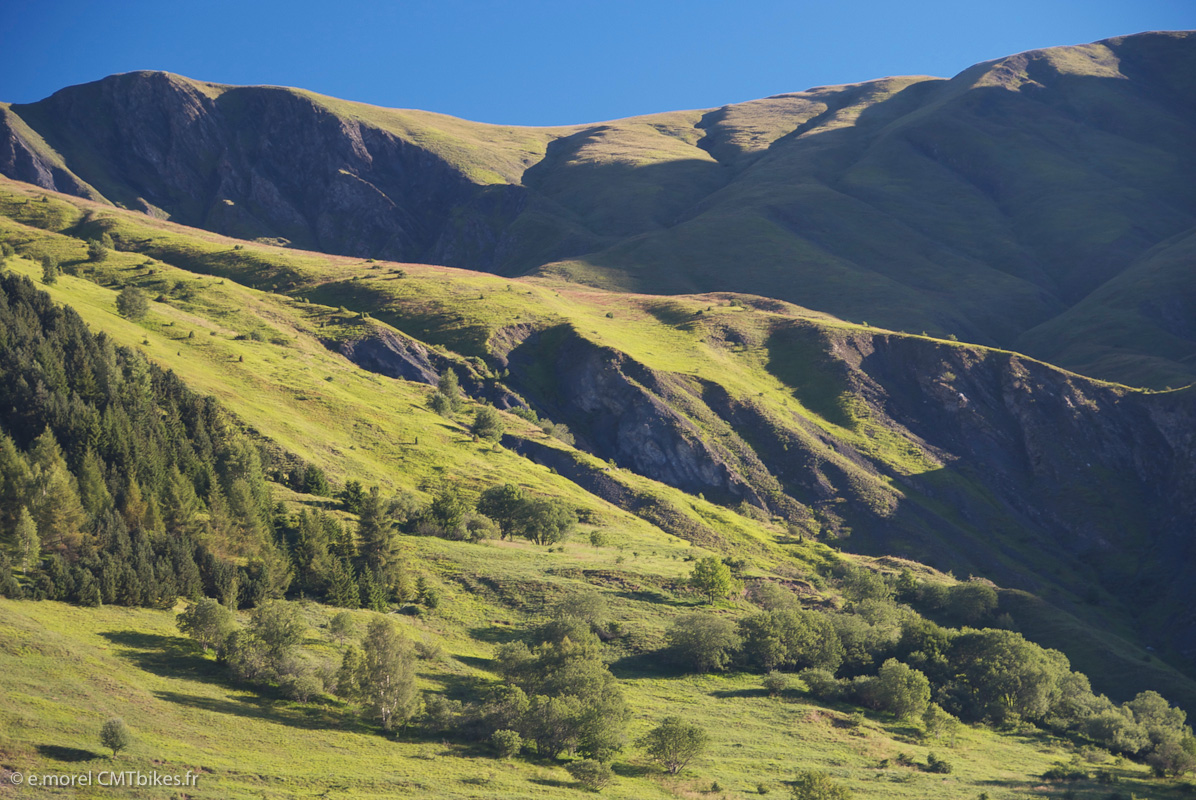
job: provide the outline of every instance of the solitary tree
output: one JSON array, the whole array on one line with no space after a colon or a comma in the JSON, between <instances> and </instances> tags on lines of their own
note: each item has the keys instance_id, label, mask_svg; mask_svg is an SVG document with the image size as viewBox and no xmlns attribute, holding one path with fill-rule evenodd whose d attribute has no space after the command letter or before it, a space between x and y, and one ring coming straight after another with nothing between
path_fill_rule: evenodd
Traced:
<instances>
[{"instance_id":1,"label":"solitary tree","mask_svg":"<svg viewBox=\"0 0 1196 800\"><path fill-rule=\"evenodd\" d=\"M120 750L125 749L132 743L132 737L130 731L121 718L111 718L103 724L100 733L100 741L101 745L112 750L114 759Z\"/></svg>"},{"instance_id":2,"label":"solitary tree","mask_svg":"<svg viewBox=\"0 0 1196 800\"><path fill-rule=\"evenodd\" d=\"M728 596L734 588L734 581L730 568L715 556L708 556L699 560L695 566L690 578L690 582L694 589L708 598L710 603Z\"/></svg>"},{"instance_id":3,"label":"solitary tree","mask_svg":"<svg viewBox=\"0 0 1196 800\"><path fill-rule=\"evenodd\" d=\"M876 678L877 695L884 709L903 719L921 717L927 709L930 698L930 688L928 679L922 672L894 659L890 658L884 662Z\"/></svg>"},{"instance_id":4,"label":"solitary tree","mask_svg":"<svg viewBox=\"0 0 1196 800\"><path fill-rule=\"evenodd\" d=\"M437 393L442 399L438 400L436 396L433 397L434 410L441 414L454 413L460 411L463 405L458 377L452 368L446 368L445 372L438 378Z\"/></svg>"},{"instance_id":5,"label":"solitary tree","mask_svg":"<svg viewBox=\"0 0 1196 800\"><path fill-rule=\"evenodd\" d=\"M525 500L520 511L519 526L523 535L538 544L554 544L564 540L577 523L577 517L573 509L560 500L539 498Z\"/></svg>"},{"instance_id":6,"label":"solitary tree","mask_svg":"<svg viewBox=\"0 0 1196 800\"><path fill-rule=\"evenodd\" d=\"M41 258L42 271L42 279L44 284L52 285L56 282L60 273L58 262L53 256L46 255Z\"/></svg>"},{"instance_id":7,"label":"solitary tree","mask_svg":"<svg viewBox=\"0 0 1196 800\"><path fill-rule=\"evenodd\" d=\"M472 434L482 439L493 441L497 441L501 439L504 432L504 426L501 417L496 409L487 405L479 408L476 413L470 429Z\"/></svg>"},{"instance_id":8,"label":"solitary tree","mask_svg":"<svg viewBox=\"0 0 1196 800\"><path fill-rule=\"evenodd\" d=\"M357 626L352 614L347 611L341 611L331 618L329 628L330 632L336 637L339 642L343 642L347 638L351 638L355 636L357 631Z\"/></svg>"},{"instance_id":9,"label":"solitary tree","mask_svg":"<svg viewBox=\"0 0 1196 800\"><path fill-rule=\"evenodd\" d=\"M145 316L149 308L147 296L137 286L125 286L117 296L116 303L118 313L131 320L138 320Z\"/></svg>"},{"instance_id":10,"label":"solitary tree","mask_svg":"<svg viewBox=\"0 0 1196 800\"><path fill-rule=\"evenodd\" d=\"M651 759L661 764L669 774L677 774L693 759L705 751L708 741L707 733L698 726L687 722L679 716L669 716L664 719L661 724L644 736L640 743Z\"/></svg>"},{"instance_id":11,"label":"solitary tree","mask_svg":"<svg viewBox=\"0 0 1196 800\"><path fill-rule=\"evenodd\" d=\"M88 256L89 260L93 262L99 262L105 260L109 253L109 247L104 244L101 240L92 239L87 242Z\"/></svg>"}]
</instances>

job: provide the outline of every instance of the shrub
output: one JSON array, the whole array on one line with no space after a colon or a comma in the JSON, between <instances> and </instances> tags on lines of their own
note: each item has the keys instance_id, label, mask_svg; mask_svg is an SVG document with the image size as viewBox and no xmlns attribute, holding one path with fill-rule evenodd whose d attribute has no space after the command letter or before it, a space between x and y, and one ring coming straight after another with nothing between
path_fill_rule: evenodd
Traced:
<instances>
[{"instance_id":1,"label":"shrub","mask_svg":"<svg viewBox=\"0 0 1196 800\"><path fill-rule=\"evenodd\" d=\"M520 752L523 742L522 738L518 732L507 729L502 729L494 732L491 737L491 744L501 758L506 759L512 758Z\"/></svg>"},{"instance_id":2,"label":"shrub","mask_svg":"<svg viewBox=\"0 0 1196 800\"><path fill-rule=\"evenodd\" d=\"M591 759L585 759L567 764L566 769L573 778L585 789L596 792L610 784L614 776L610 766L599 761Z\"/></svg>"},{"instance_id":3,"label":"shrub","mask_svg":"<svg viewBox=\"0 0 1196 800\"><path fill-rule=\"evenodd\" d=\"M324 689L323 681L310 670L304 670L295 675L291 675L284 679L283 687L287 697L301 703L307 703L312 697L321 693Z\"/></svg>"},{"instance_id":4,"label":"shrub","mask_svg":"<svg viewBox=\"0 0 1196 800\"><path fill-rule=\"evenodd\" d=\"M852 793L845 787L835 782L825 773L817 771L805 771L799 772L793 784L792 793L794 800L850 800Z\"/></svg>"},{"instance_id":5,"label":"shrub","mask_svg":"<svg viewBox=\"0 0 1196 800\"><path fill-rule=\"evenodd\" d=\"M840 699L844 691L844 683L828 670L819 668L810 668L801 671L798 676L806 685L810 695L818 699L830 701Z\"/></svg>"},{"instance_id":6,"label":"shrub","mask_svg":"<svg viewBox=\"0 0 1196 800\"><path fill-rule=\"evenodd\" d=\"M939 758L932 752L927 755L927 762L926 771L931 773L948 774L952 772L952 765L945 760Z\"/></svg>"},{"instance_id":7,"label":"shrub","mask_svg":"<svg viewBox=\"0 0 1196 800\"><path fill-rule=\"evenodd\" d=\"M991 616L998 606L998 596L994 588L986 583L978 581L970 581L949 587L947 604L954 616L968 624L975 624Z\"/></svg>"},{"instance_id":8,"label":"shrub","mask_svg":"<svg viewBox=\"0 0 1196 800\"><path fill-rule=\"evenodd\" d=\"M787 691L790 687L790 677L783 673L774 670L768 673L763 679L763 686L770 696L777 696Z\"/></svg>"}]
</instances>

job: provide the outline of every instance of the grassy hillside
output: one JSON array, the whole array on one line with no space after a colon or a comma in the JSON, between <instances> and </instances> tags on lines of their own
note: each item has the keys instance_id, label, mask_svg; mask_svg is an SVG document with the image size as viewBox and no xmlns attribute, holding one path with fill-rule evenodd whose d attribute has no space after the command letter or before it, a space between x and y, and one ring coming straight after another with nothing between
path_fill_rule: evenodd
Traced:
<instances>
[{"instance_id":1,"label":"grassy hillside","mask_svg":"<svg viewBox=\"0 0 1196 800\"><path fill-rule=\"evenodd\" d=\"M1094 457L1085 424L1061 419L1064 408L1131 408L1154 396L1071 377L1009 354L919 337L897 337L775 301L729 295L666 298L608 293L557 281L517 280L441 268L337 258L230 240L94 205L41 195L11 182L0 197L6 234L31 257L49 253L82 271L50 288L89 322L173 369L197 389L214 394L270 441L342 480L352 478L428 495L449 480L472 492L502 482L518 482L537 493L566 497L634 552L650 546L681 556L686 542L748 557L761 570L798 559L807 569L827 561L823 541L860 552L921 558L960 575L979 574L1050 599L1067 624L1037 626L1038 611L1022 624L1091 669L1101 690L1129 697L1139 687L1156 686L1172 697L1196 696L1188 681L1156 658L1143 668L1144 644L1182 667L1184 640L1171 623L1183 601L1181 581L1162 599L1139 594L1140 574L1169 575L1146 543L1163 540L1146 522L1142 491L1112 460L1100 503L1072 487L1079 460ZM575 430L580 448L572 449L511 414L504 448L474 441L465 432L471 411L449 421L426 408L432 387L366 373L334 351L346 343L369 341L396 329L428 343L482 394L498 386ZM991 374L1020 373L1036 415L1005 418L999 402L976 422L957 413L958 395L984 399ZM1026 436L1080 436L1028 474L1015 436L1000 459L974 443L1009 425L1028 425ZM116 288L132 283L159 298L147 319L134 324L114 314ZM100 263L86 262L82 236L96 236L107 230L124 249ZM1127 548L1078 563L1074 552L1097 534ZM649 425L647 440L632 431L612 442L606 436L630 420ZM672 448L663 466L648 456L657 447ZM602 403L614 403L625 416L604 416ZM34 276L39 268L28 259L14 268ZM1159 478L1155 491L1172 492L1168 479ZM1111 675L1138 675L1129 684Z\"/></svg>"},{"instance_id":2,"label":"grassy hillside","mask_svg":"<svg viewBox=\"0 0 1196 800\"><path fill-rule=\"evenodd\" d=\"M390 740L352 719L337 702L303 705L228 685L216 664L176 632L172 612L115 608L83 609L56 604L0 600L0 664L6 676L6 701L0 712L0 770L66 773L113 769L180 774L194 769L200 781L187 795L195 798L412 797L566 798L579 796L572 780L561 766L525 760L502 761L482 750L407 733ZM1069 744L1039 735L998 734L980 729L963 730L953 741L913 742L907 726L870 718L857 729L843 725L851 709L827 708L794 696L770 699L751 677L668 678L631 676L623 682L637 714L631 732L643 734L660 715L680 711L712 732L710 752L675 779L653 772L634 748L615 762L616 782L602 794L610 798L754 797L761 785L779 797L798 769L822 768L864 798L973 798L983 791L996 800L1041 794L1039 774L1074 755ZM412 638L443 647L443 657L419 664L420 686L437 689L478 671L472 665L489 650L449 621L405 619L403 625ZM1118 776L1118 791L1161 799L1184 796L1181 788L1149 781L1143 767L1098 759L1085 765ZM134 730L135 743L112 762L98 744L97 731L104 719L120 714ZM327 633L328 611L314 605L307 608L308 644L334 656L340 648ZM924 764L931 750L954 765L950 776L931 775L896 763L901 752ZM43 790L38 796L105 796L174 797L173 790L129 792ZM1066 786L1077 797L1106 797L1110 787L1083 781ZM0 796L24 796L5 781Z\"/></svg>"},{"instance_id":3,"label":"grassy hillside","mask_svg":"<svg viewBox=\"0 0 1196 800\"><path fill-rule=\"evenodd\" d=\"M602 592L624 634L604 649L634 711L631 739L678 712L711 731L711 750L677 778L665 777L632 745L617 758L610 797L745 797L765 789L784 794L797 769L823 769L862 796L1015 798L1039 790L1045 770L1078 756L1084 772L1117 775L1120 790L1164 798L1184 792L1184 783L1148 781L1146 768L1032 729L965 729L952 740L921 739L916 728L881 714L852 720L856 707L819 705L800 689L770 699L756 675L678 676L661 667L659 649L670 621L705 604L683 585L694 558L710 552L742 559L745 579L779 581L802 589L811 605L836 607L845 601L826 577L839 557L831 547L902 530L896 509L913 506L950 518L955 493L991 491L965 474L943 474L949 455L891 409L916 400L896 392L882 403L877 387L900 387L873 362L870 373L849 370L886 349L889 367L924 350L960 375L934 374L974 396L964 364L980 373L1012 355L865 328L774 301L729 295L671 298L611 294L550 280L513 280L435 267L335 258L231 240L5 182L0 198L0 235L22 251L7 267L36 279L45 254L74 272L45 289L119 344L133 346L222 403L270 446L318 465L337 483L352 478L427 495L448 480L470 492L505 481L563 499L586 514L578 535L550 551L522 541L471 544L430 537L402 537L403 559L443 594L438 608L396 617L427 654L418 667L420 688L452 697L475 681L490 682L494 649L540 619L555 600L586 587ZM25 772L107 768L95 731L107 716L122 714L138 739L116 762L134 769L202 773L196 797L326 796L568 797L579 791L558 761L495 759L487 749L410 730L391 741L329 696L309 705L227 683L225 671L177 634L169 611L0 601L0 665L10 677L0 724L0 769ZM509 387L555 418L575 420L580 445L598 449L600 429L584 424L579 388L562 379L574 354L620 365L625 382L592 392L641 390L661 402L654 441L678 448L688 434L710 440L710 452L754 490L773 480L775 510L715 501L655 479L633 451L617 451L635 470L558 441L510 413L503 447L476 441L465 430L472 409L449 419L427 409L432 387L365 372L336 349L399 331L437 345L466 381ZM1113 599L1087 609L1056 588L1088 579L1052 545L1016 552L1008 535L959 518L951 524L976 527L974 559L994 558L1011 575L1037 558L1041 574L1068 569L1043 591L1060 607L1008 593L1000 605L1032 638L1067 649L1075 663L1125 692L1152 685L1176 700L1191 690L1189 679L1135 646L1131 620ZM768 454L767 437L737 417L751 408L781 424L773 439L791 441L795 461L836 487L823 498L778 500L801 483ZM341 652L326 630L330 609L308 604L306 648L335 665ZM157 300L137 323L114 312L118 288L136 284ZM1142 394L1074 378L1073 396L1093 403ZM122 249L88 262L83 237L109 232ZM1044 791L1105 798L1110 787L1091 779ZM900 764L901 753L924 765L931 750L954 765L950 776ZM873 563L887 573L908 565L933 583L953 581L910 561ZM1024 381L1055 381L1061 374L1023 358ZM278 487L275 498L293 510L322 501ZM756 609L736 596L711 610L733 619ZM865 518L892 521L871 529Z\"/></svg>"}]
</instances>

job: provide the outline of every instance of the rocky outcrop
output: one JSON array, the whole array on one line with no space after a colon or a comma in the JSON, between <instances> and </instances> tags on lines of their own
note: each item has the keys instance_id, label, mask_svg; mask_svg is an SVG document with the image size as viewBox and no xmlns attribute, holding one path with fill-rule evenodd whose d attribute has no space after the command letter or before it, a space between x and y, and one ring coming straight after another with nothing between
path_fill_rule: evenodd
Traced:
<instances>
[{"instance_id":1,"label":"rocky outcrop","mask_svg":"<svg viewBox=\"0 0 1196 800\"><path fill-rule=\"evenodd\" d=\"M348 359L364 369L390 377L436 385L441 370L432 364L436 355L420 342L397 332L388 330L380 330L370 336L338 344L335 348Z\"/></svg>"},{"instance_id":2,"label":"rocky outcrop","mask_svg":"<svg viewBox=\"0 0 1196 800\"><path fill-rule=\"evenodd\" d=\"M362 368L388 377L435 385L445 370L451 369L457 374L461 388L467 395L492 404L501 409L526 407L526 402L498 381L480 375L469 361L433 350L417 340L398 331L376 325L368 334L349 341L328 341L324 343Z\"/></svg>"},{"instance_id":3,"label":"rocky outcrop","mask_svg":"<svg viewBox=\"0 0 1196 800\"><path fill-rule=\"evenodd\" d=\"M594 344L567 327L531 334L507 355L512 385L528 396L534 396L541 411L555 421L567 423L583 447L601 457L646 476L695 494L700 493L722 502L746 501L763 508L769 505L753 475L764 478L767 474L746 445L737 452L709 434L700 423L716 418L700 401L700 388L681 377L654 372L620 352ZM551 375L551 385L535 385L532 375Z\"/></svg>"}]
</instances>

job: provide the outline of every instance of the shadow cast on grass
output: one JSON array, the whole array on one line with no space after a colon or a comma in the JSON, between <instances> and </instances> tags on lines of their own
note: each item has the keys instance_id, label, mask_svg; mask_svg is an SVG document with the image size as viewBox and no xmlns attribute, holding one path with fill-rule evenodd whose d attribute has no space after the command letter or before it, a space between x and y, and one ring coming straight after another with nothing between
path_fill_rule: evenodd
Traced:
<instances>
[{"instance_id":1,"label":"shadow cast on grass","mask_svg":"<svg viewBox=\"0 0 1196 800\"><path fill-rule=\"evenodd\" d=\"M495 668L495 663L493 659L482 657L461 655L457 655L453 657L461 663L475 668L489 672L493 672Z\"/></svg>"},{"instance_id":2,"label":"shadow cast on grass","mask_svg":"<svg viewBox=\"0 0 1196 800\"><path fill-rule=\"evenodd\" d=\"M36 749L40 755L46 758L65 763L79 763L104 758L102 754L85 749L52 745L37 745Z\"/></svg>"},{"instance_id":3,"label":"shadow cast on grass","mask_svg":"<svg viewBox=\"0 0 1196 800\"><path fill-rule=\"evenodd\" d=\"M749 689L719 690L710 692L710 696L722 699L737 698L764 698L769 697L768 691L762 688L747 688ZM778 701L780 701L781 697L777 697Z\"/></svg>"},{"instance_id":4,"label":"shadow cast on grass","mask_svg":"<svg viewBox=\"0 0 1196 800\"><path fill-rule=\"evenodd\" d=\"M366 724L353 715L336 712L326 707L314 705L303 705L273 698L250 695L234 698L207 697L170 691L159 691L154 693L157 698L169 702L214 713L238 716L309 730L322 730L333 729L364 733L373 733L379 730Z\"/></svg>"},{"instance_id":5,"label":"shadow cast on grass","mask_svg":"<svg viewBox=\"0 0 1196 800\"><path fill-rule=\"evenodd\" d=\"M627 679L651 677L679 677L686 674L685 670L672 663L659 652L651 651L624 656L610 664L610 670L616 677L622 680Z\"/></svg>"},{"instance_id":6,"label":"shadow cast on grass","mask_svg":"<svg viewBox=\"0 0 1196 800\"><path fill-rule=\"evenodd\" d=\"M677 608L699 608L707 605L701 598L678 598L666 593L649 589L642 589L635 591L626 590L615 592L614 596L637 602L641 602L669 606Z\"/></svg>"},{"instance_id":7,"label":"shadow cast on grass","mask_svg":"<svg viewBox=\"0 0 1196 800\"><path fill-rule=\"evenodd\" d=\"M576 788L577 785L573 782L546 778L531 778L528 782L552 788Z\"/></svg>"},{"instance_id":8,"label":"shadow cast on grass","mask_svg":"<svg viewBox=\"0 0 1196 800\"><path fill-rule=\"evenodd\" d=\"M215 661L205 657L199 645L187 638L128 630L102 632L101 636L121 648L119 655L142 669L162 677L185 678L210 683L224 683L224 671Z\"/></svg>"},{"instance_id":9,"label":"shadow cast on grass","mask_svg":"<svg viewBox=\"0 0 1196 800\"><path fill-rule=\"evenodd\" d=\"M485 625L468 628L468 633L471 638L491 644L502 644L526 638L526 632L513 627L502 627L495 625Z\"/></svg>"},{"instance_id":10,"label":"shadow cast on grass","mask_svg":"<svg viewBox=\"0 0 1196 800\"><path fill-rule=\"evenodd\" d=\"M612 770L617 776L628 778L641 778L660 771L656 768L645 765L622 762L616 762L612 764Z\"/></svg>"}]
</instances>

